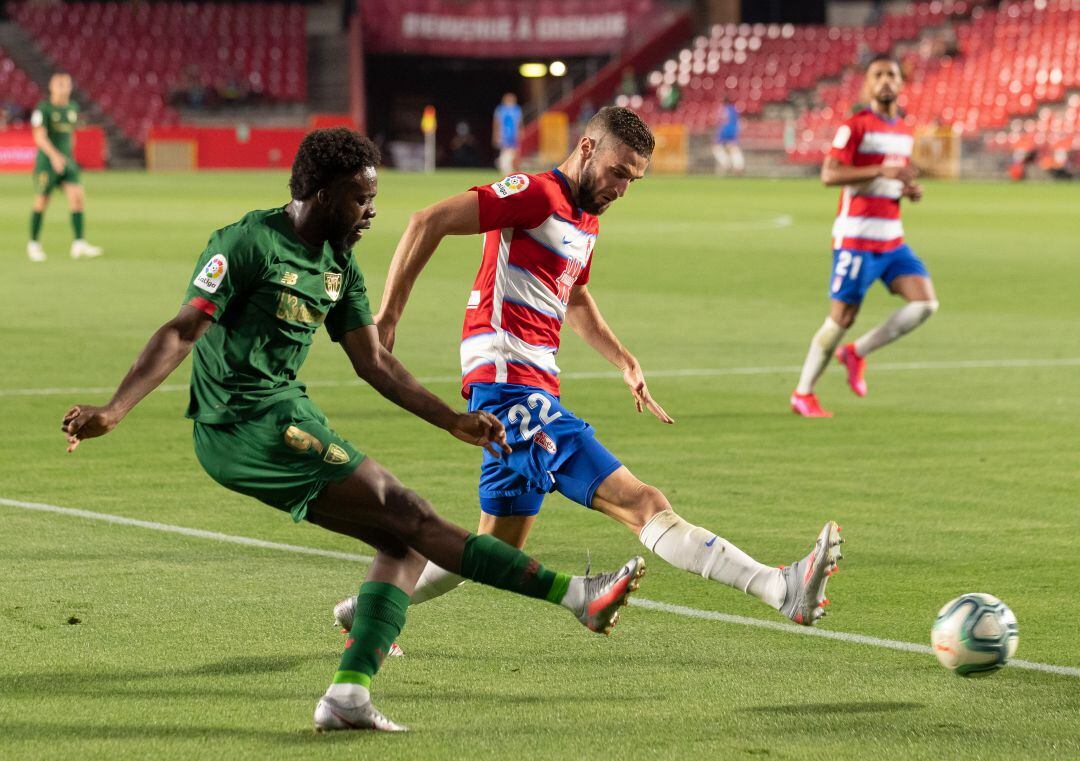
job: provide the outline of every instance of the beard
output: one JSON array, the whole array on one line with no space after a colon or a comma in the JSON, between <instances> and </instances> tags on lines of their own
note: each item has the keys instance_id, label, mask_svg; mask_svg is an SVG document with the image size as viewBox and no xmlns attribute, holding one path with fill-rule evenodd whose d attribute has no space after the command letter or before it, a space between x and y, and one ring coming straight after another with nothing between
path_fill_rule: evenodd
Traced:
<instances>
[{"instance_id":1,"label":"beard","mask_svg":"<svg viewBox=\"0 0 1080 761\"><path fill-rule=\"evenodd\" d=\"M597 199L595 191L596 176L591 163L583 167L577 195L578 206L587 213L598 216L604 212L609 204L602 203Z\"/></svg>"}]
</instances>

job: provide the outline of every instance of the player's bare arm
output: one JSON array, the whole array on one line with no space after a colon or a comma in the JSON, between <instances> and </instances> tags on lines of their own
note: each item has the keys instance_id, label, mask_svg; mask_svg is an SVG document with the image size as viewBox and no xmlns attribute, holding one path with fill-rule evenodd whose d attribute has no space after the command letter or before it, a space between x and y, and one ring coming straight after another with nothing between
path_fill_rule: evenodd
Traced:
<instances>
[{"instance_id":1,"label":"player's bare arm","mask_svg":"<svg viewBox=\"0 0 1080 761\"><path fill-rule=\"evenodd\" d=\"M149 340L124 378L112 398L105 406L75 405L68 410L63 419L62 429L68 439L68 452L73 451L83 439L101 436L114 429L132 408L166 379L190 353L195 343L212 324L211 318L196 308L184 304L176 316L160 327Z\"/></svg>"},{"instance_id":2,"label":"player's bare arm","mask_svg":"<svg viewBox=\"0 0 1080 761\"><path fill-rule=\"evenodd\" d=\"M662 422L672 425L674 421L652 397L648 389L640 364L636 358L618 339L604 318L586 286L577 285L572 288L567 306L566 319L571 328L594 350L622 371L624 381L633 395L638 413L647 409Z\"/></svg>"},{"instance_id":3,"label":"player's bare arm","mask_svg":"<svg viewBox=\"0 0 1080 761\"><path fill-rule=\"evenodd\" d=\"M879 178L900 180L905 185L905 192L915 185L914 180L917 175L917 171L913 166L907 165L901 166L884 164L864 166L854 166L843 163L834 157L830 156L824 160L820 175L822 183L826 186L841 186L861 183Z\"/></svg>"},{"instance_id":4,"label":"player's bare arm","mask_svg":"<svg viewBox=\"0 0 1080 761\"><path fill-rule=\"evenodd\" d=\"M48 138L47 131L45 126L34 126L32 129L32 135L36 147L48 156L53 169L56 173L62 173L66 165L66 158L53 144Z\"/></svg>"},{"instance_id":5,"label":"player's bare arm","mask_svg":"<svg viewBox=\"0 0 1080 761\"><path fill-rule=\"evenodd\" d=\"M479 233L479 207L476 193L466 191L412 214L395 251L388 273L379 312L376 316L380 340L383 346L392 351L394 343L396 325L401 316L415 281L434 253L442 239L448 235L471 235Z\"/></svg>"},{"instance_id":6,"label":"player's bare arm","mask_svg":"<svg viewBox=\"0 0 1080 761\"><path fill-rule=\"evenodd\" d=\"M367 382L384 397L406 410L437 427L444 429L460 440L482 447L498 458L502 452L509 453L504 427L496 417L487 412L461 413L457 412L418 382L415 378L380 342L375 326L368 326L347 332L341 343L358 376Z\"/></svg>"}]
</instances>

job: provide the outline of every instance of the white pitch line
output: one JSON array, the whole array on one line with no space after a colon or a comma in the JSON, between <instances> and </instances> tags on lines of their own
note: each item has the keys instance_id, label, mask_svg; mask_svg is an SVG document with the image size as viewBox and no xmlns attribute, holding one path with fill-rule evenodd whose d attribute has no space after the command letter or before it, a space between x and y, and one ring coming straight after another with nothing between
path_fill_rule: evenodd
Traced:
<instances>
[{"instance_id":1,"label":"white pitch line","mask_svg":"<svg viewBox=\"0 0 1080 761\"><path fill-rule=\"evenodd\" d=\"M1080 367L1080 358L1052 358L1048 359L1003 359L878 363L873 364L873 372L981 369L1033 368L1042 367ZM802 371L801 365L769 366L714 368L656 369L645 372L649 378L713 377L755 375L792 374ZM109 394L115 391L114 387L55 387L0 389L0 397ZM562 380L618 379L623 375L616 371L572 371L559 374ZM359 378L338 380L316 380L305 382L307 388L336 388L365 385ZM431 375L416 378L422 384L447 383L460 383L461 375ZM157 387L158 392L180 392L188 390L188 384L167 384Z\"/></svg>"},{"instance_id":2,"label":"white pitch line","mask_svg":"<svg viewBox=\"0 0 1080 761\"><path fill-rule=\"evenodd\" d=\"M0 505L99 521L254 547L363 563L373 561L369 556L280 543L161 523L72 508L0 498ZM934 654L929 646L857 634L799 626L754 618L697 609L635 597L630 599L630 604L646 609L680 616L835 640L850 643L928 655ZM1010 667L1045 672L1063 676L1080 677L1080 668L1054 665L1014 659L1009 661Z\"/></svg>"},{"instance_id":3,"label":"white pitch line","mask_svg":"<svg viewBox=\"0 0 1080 761\"><path fill-rule=\"evenodd\" d=\"M357 562L370 562L374 559L369 556L273 542L253 538L136 519L109 514L51 505L0 498L1 505L88 519L211 540L255 547Z\"/></svg>"}]
</instances>

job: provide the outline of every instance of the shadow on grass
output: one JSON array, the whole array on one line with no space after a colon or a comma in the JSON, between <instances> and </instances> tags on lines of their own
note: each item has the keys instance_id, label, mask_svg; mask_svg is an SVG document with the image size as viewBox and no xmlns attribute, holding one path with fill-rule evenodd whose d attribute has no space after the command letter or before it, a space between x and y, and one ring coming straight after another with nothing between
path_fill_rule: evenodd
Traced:
<instances>
[{"instance_id":1,"label":"shadow on grass","mask_svg":"<svg viewBox=\"0 0 1080 761\"><path fill-rule=\"evenodd\" d=\"M25 741L46 740L54 744L62 744L65 738L81 744L91 740L144 741L148 739L173 740L204 740L208 739L261 741L279 745L283 744L300 745L336 743L365 737L377 742L378 738L401 737L395 733L353 732L320 734L311 729L263 729L228 726L202 726L108 725L94 725L82 722L62 723L23 721L5 721L5 739L16 739Z\"/></svg>"},{"instance_id":2,"label":"shadow on grass","mask_svg":"<svg viewBox=\"0 0 1080 761\"><path fill-rule=\"evenodd\" d=\"M759 706L743 709L749 712L767 714L777 714L797 716L804 715L881 713L915 710L923 708L924 704L912 702L897 702L881 701L879 702L820 703Z\"/></svg>"}]
</instances>

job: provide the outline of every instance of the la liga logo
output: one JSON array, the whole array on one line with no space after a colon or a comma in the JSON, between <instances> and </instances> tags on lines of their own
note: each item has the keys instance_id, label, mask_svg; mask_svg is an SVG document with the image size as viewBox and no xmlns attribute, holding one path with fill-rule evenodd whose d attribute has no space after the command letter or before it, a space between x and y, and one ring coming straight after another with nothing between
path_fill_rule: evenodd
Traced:
<instances>
[{"instance_id":1,"label":"la liga logo","mask_svg":"<svg viewBox=\"0 0 1080 761\"><path fill-rule=\"evenodd\" d=\"M218 289L227 271L227 261L224 255L215 254L207 263L194 280L194 285L198 288L208 293L215 293Z\"/></svg>"}]
</instances>

